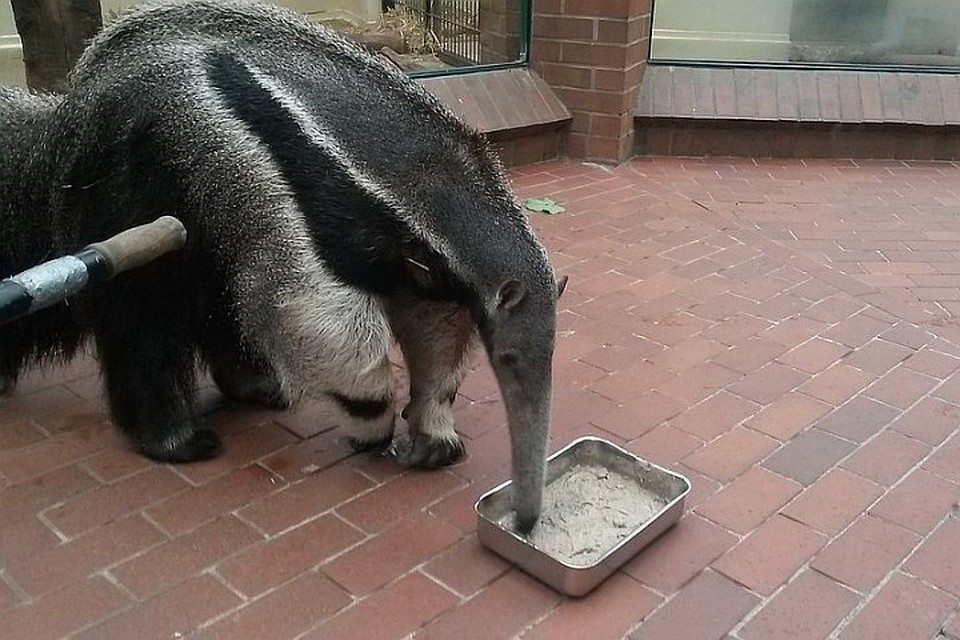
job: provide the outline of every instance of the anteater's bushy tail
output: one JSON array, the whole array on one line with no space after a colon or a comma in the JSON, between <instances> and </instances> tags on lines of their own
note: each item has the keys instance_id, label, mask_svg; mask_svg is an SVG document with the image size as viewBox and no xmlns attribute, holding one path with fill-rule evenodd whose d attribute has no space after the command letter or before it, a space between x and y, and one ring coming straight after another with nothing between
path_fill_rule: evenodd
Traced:
<instances>
[{"instance_id":1,"label":"anteater's bushy tail","mask_svg":"<svg viewBox=\"0 0 960 640\"><path fill-rule=\"evenodd\" d=\"M56 120L56 113L62 97L33 94L21 89L0 87L0 216L0 278L5 278L59 255L50 200L56 151L49 142L50 127ZM73 306L58 305L28 318L24 318L0 327L0 387L10 386L23 368L37 362L67 360L82 346L85 332L76 320Z\"/></svg>"}]
</instances>

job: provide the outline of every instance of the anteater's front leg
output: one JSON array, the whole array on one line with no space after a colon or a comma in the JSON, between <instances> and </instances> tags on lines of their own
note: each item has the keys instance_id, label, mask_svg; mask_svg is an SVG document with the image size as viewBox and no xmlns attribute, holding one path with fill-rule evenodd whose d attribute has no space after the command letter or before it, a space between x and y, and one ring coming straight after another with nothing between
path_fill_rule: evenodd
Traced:
<instances>
[{"instance_id":1,"label":"anteater's front leg","mask_svg":"<svg viewBox=\"0 0 960 640\"><path fill-rule=\"evenodd\" d=\"M399 295L389 300L388 311L392 329L402 349L410 378L410 402L403 414L408 421L412 443L410 463L417 466L432 467L447 465L457 461L464 453L463 443L455 428L452 405L469 363L469 352L475 336L475 326L467 309L450 303L441 303L409 295Z\"/></svg>"}]
</instances>

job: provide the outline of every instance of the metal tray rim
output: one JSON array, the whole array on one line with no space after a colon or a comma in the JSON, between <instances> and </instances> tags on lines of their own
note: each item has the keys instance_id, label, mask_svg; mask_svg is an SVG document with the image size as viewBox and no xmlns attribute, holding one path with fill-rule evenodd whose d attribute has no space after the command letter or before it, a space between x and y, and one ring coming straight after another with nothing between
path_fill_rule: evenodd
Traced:
<instances>
[{"instance_id":1,"label":"metal tray rim","mask_svg":"<svg viewBox=\"0 0 960 640\"><path fill-rule=\"evenodd\" d=\"M678 473L643 458L606 439L591 434L577 438L547 457L547 463L584 442L596 442L614 449L630 458L647 465L656 470L682 481L685 488L672 500L665 505L652 517L643 523L594 562L587 565L575 565L551 555L532 545L529 541L484 515L479 508L483 501L512 484L512 479L508 479L481 495L474 504L474 510L478 517L524 545L554 562L566 571L577 572L590 572L603 564L620 549L629 544L647 528L658 522L660 518L684 500L691 490L692 486L688 478Z\"/></svg>"}]
</instances>

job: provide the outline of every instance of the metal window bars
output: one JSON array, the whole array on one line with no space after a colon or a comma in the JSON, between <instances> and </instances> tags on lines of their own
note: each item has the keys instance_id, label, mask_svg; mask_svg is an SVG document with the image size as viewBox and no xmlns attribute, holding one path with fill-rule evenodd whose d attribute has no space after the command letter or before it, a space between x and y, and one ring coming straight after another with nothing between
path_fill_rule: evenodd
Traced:
<instances>
[{"instance_id":1,"label":"metal window bars","mask_svg":"<svg viewBox=\"0 0 960 640\"><path fill-rule=\"evenodd\" d=\"M528 63L532 0L382 0L383 11L393 8L403 8L416 15L425 34L431 41L437 56L448 68L411 73L411 75L443 75L481 69L504 68L522 66Z\"/></svg>"}]
</instances>

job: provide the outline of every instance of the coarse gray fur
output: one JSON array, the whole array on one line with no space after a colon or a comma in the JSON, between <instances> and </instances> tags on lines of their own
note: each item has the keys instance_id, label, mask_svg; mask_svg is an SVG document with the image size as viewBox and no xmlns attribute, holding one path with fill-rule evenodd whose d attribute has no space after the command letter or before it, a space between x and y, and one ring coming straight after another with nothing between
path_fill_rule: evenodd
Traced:
<instances>
[{"instance_id":1,"label":"coarse gray fur","mask_svg":"<svg viewBox=\"0 0 960 640\"><path fill-rule=\"evenodd\" d=\"M30 362L72 355L88 334L94 336L116 424L146 456L164 460L192 460L215 454L219 440L200 424L195 403L194 361L199 358L226 394L284 407L304 395L331 400L331 420L349 430L358 448L385 446L392 436L395 417L392 375L387 353L395 336L411 374L411 401L405 411L413 441L412 464L447 465L463 452L450 409L477 332L497 375L510 423L518 521L529 528L539 513L548 426L557 287L547 256L510 191L502 169L485 142L415 83L340 37L289 11L243 1L188 0L145 4L104 29L79 60L64 98L0 89L0 221L15 237L0 250L0 277L165 214L176 215L188 229L187 247L63 305L10 325L14 340L0 344L0 377L13 377Z\"/></svg>"}]
</instances>

